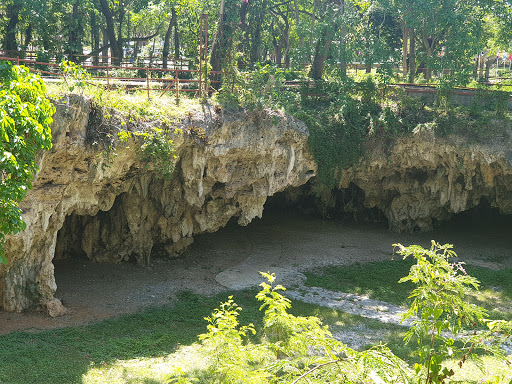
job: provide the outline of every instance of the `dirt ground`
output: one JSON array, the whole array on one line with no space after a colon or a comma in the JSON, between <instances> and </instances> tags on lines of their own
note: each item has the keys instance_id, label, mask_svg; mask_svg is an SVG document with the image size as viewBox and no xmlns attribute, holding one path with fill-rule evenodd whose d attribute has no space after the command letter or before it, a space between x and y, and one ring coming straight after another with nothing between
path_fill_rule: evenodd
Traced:
<instances>
[{"instance_id":1,"label":"dirt ground","mask_svg":"<svg viewBox=\"0 0 512 384\"><path fill-rule=\"evenodd\" d=\"M55 262L55 275L58 288L56 295L69 310L68 314L57 318L51 318L41 312L8 313L0 312L0 334L23 330L32 331L70 326L81 325L124 314L136 312L148 307L172 303L179 291L188 290L207 295L218 293L224 290L256 285L261 279L258 275L258 270L275 272L284 276L284 283L288 285L301 278L300 272L318 266L391 259L393 255L393 243L429 245L431 239L444 243L453 243L460 258L466 262L492 268L512 267L512 239L509 226L491 222L467 225L448 226L434 233L408 234L399 234L388 231L383 224L347 224L289 213L266 212L263 219L255 219L247 228L231 224L219 232L197 236L195 242L181 258L173 260L153 258L151 266L143 268L130 263L114 264L95 264L86 259L72 259Z\"/></svg>"}]
</instances>

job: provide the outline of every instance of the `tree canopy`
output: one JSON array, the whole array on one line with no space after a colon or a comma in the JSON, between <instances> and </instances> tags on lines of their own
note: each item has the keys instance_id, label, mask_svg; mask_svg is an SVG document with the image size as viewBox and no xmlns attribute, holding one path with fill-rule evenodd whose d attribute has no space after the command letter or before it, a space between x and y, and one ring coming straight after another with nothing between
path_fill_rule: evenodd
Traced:
<instances>
[{"instance_id":1,"label":"tree canopy","mask_svg":"<svg viewBox=\"0 0 512 384\"><path fill-rule=\"evenodd\" d=\"M79 62L84 60L83 54L97 55L112 56L111 63L118 64L129 56L132 60L141 55L159 57L164 69L170 57L186 57L197 61L198 55L200 19L201 14L208 15L209 53L211 68L217 71L234 64L244 70L269 63L292 69L307 69L311 78L322 78L326 65L338 68L342 77L346 72L347 64L359 63L368 67L377 63L383 74L403 63L404 75L415 81L421 75L428 83L434 74L459 83L467 81L483 51L488 61L494 59L499 48L501 52L512 50L510 37L511 9L509 2L502 0L229 0L216 1L212 0L5 0L0 7L0 41L4 54L20 56L28 49L36 50L39 59L54 58L58 61L66 56L71 60Z\"/></svg>"}]
</instances>

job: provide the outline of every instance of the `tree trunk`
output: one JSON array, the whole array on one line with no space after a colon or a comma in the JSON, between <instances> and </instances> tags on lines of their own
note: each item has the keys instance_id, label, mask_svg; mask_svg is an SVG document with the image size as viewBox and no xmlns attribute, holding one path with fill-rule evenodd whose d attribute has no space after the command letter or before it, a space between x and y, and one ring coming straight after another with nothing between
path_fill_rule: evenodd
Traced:
<instances>
[{"instance_id":1,"label":"tree trunk","mask_svg":"<svg viewBox=\"0 0 512 384\"><path fill-rule=\"evenodd\" d=\"M409 29L410 44L409 55L409 83L414 84L415 80L416 67L415 48L415 36L414 31L413 29Z\"/></svg>"},{"instance_id":2,"label":"tree trunk","mask_svg":"<svg viewBox=\"0 0 512 384\"><path fill-rule=\"evenodd\" d=\"M105 28L102 28L102 46L104 47L108 45L109 43L108 36L106 32ZM102 63L103 65L107 65L109 62L108 58L109 54L109 50L104 50L102 53Z\"/></svg>"},{"instance_id":3,"label":"tree trunk","mask_svg":"<svg viewBox=\"0 0 512 384\"><path fill-rule=\"evenodd\" d=\"M259 52L260 54L261 36L261 27L263 23L263 19L261 13L258 13L255 24L255 28L251 37L250 41L251 45L250 52L250 59L251 63L255 63L260 61L260 57Z\"/></svg>"},{"instance_id":4,"label":"tree trunk","mask_svg":"<svg viewBox=\"0 0 512 384\"><path fill-rule=\"evenodd\" d=\"M73 4L72 15L72 19L70 23L70 39L69 43L71 55L70 60L79 61L79 57L76 59L72 59L76 56L80 56L83 55L82 38L83 33L83 29L81 23L81 18L79 14L80 0L78 0Z\"/></svg>"},{"instance_id":5,"label":"tree trunk","mask_svg":"<svg viewBox=\"0 0 512 384\"><path fill-rule=\"evenodd\" d=\"M479 71L478 75L479 81L484 77L484 65L485 67L484 61L485 61L484 57L485 57L483 53L479 56Z\"/></svg>"},{"instance_id":6,"label":"tree trunk","mask_svg":"<svg viewBox=\"0 0 512 384\"><path fill-rule=\"evenodd\" d=\"M300 23L300 15L298 7L298 3L297 0L294 0L295 15L295 19L296 27L298 27ZM299 39L300 45L302 49L303 50L305 46L304 36L300 34Z\"/></svg>"},{"instance_id":7,"label":"tree trunk","mask_svg":"<svg viewBox=\"0 0 512 384\"><path fill-rule=\"evenodd\" d=\"M241 36L241 40L238 46L238 50L242 52L244 51L244 39L247 39L247 25L246 20L248 11L248 7L249 3L244 1L242 1L240 9L240 20ZM237 65L239 69L244 70L247 65L246 60L242 54L238 61Z\"/></svg>"},{"instance_id":8,"label":"tree trunk","mask_svg":"<svg viewBox=\"0 0 512 384\"><path fill-rule=\"evenodd\" d=\"M286 26L282 36L281 39L283 39L284 51L284 64L286 68L289 68L290 64L289 49L290 51L290 33L289 35L290 27L288 22L286 19Z\"/></svg>"},{"instance_id":9,"label":"tree trunk","mask_svg":"<svg viewBox=\"0 0 512 384\"><path fill-rule=\"evenodd\" d=\"M485 80L487 84L489 82L490 72L491 65L496 61L496 58L494 57L490 57L492 58L488 58L485 63Z\"/></svg>"},{"instance_id":10,"label":"tree trunk","mask_svg":"<svg viewBox=\"0 0 512 384\"><path fill-rule=\"evenodd\" d=\"M16 51L18 50L18 46L16 40L16 28L18 24L19 18L19 14L23 6L17 2L9 4L6 8L6 15L9 21L7 25L4 30L5 32L2 46L5 51L12 51L5 53L9 56L16 56Z\"/></svg>"},{"instance_id":11,"label":"tree trunk","mask_svg":"<svg viewBox=\"0 0 512 384\"><path fill-rule=\"evenodd\" d=\"M279 67L281 67L282 59L282 51L281 42L282 41L278 42L275 36L273 36L273 40L272 41L274 50L273 51L274 63Z\"/></svg>"},{"instance_id":12,"label":"tree trunk","mask_svg":"<svg viewBox=\"0 0 512 384\"><path fill-rule=\"evenodd\" d=\"M343 22L340 28L340 44L341 48L343 51L341 54L339 65L340 74L343 79L345 79L347 75L347 66L345 53L346 51L346 44L345 40L346 32L346 28L344 23ZM340 0L339 2L341 15L344 15L345 7L345 0Z\"/></svg>"},{"instance_id":13,"label":"tree trunk","mask_svg":"<svg viewBox=\"0 0 512 384\"><path fill-rule=\"evenodd\" d=\"M33 30L31 22L27 27L25 33L25 38L24 43L22 49L22 57L25 58L26 52L27 49L32 40L33 35L32 32Z\"/></svg>"},{"instance_id":14,"label":"tree trunk","mask_svg":"<svg viewBox=\"0 0 512 384\"><path fill-rule=\"evenodd\" d=\"M97 51L99 48L100 39L99 30L99 26L97 25L96 14L94 10L92 10L91 13L91 39L92 51ZM99 57L96 55L93 59L93 65L98 67L99 63Z\"/></svg>"},{"instance_id":15,"label":"tree trunk","mask_svg":"<svg viewBox=\"0 0 512 384\"><path fill-rule=\"evenodd\" d=\"M323 72L325 65L325 61L326 61L330 46L332 42L332 37L330 33L324 30L322 36L316 44L314 57L309 76L316 80L322 78Z\"/></svg>"},{"instance_id":16,"label":"tree trunk","mask_svg":"<svg viewBox=\"0 0 512 384\"><path fill-rule=\"evenodd\" d=\"M221 0L220 11L218 26L214 40L212 46L210 61L211 66L213 71L220 72L222 68L222 60L224 55L222 51L224 51L226 47L227 43L225 33L225 17L224 10L225 0Z\"/></svg>"},{"instance_id":17,"label":"tree trunk","mask_svg":"<svg viewBox=\"0 0 512 384\"><path fill-rule=\"evenodd\" d=\"M175 9L176 8L172 7L171 12L171 19L168 26L164 39L164 42L162 54L162 67L166 70L168 66L167 64L169 52L171 35L172 35L172 30L176 21L176 14Z\"/></svg>"},{"instance_id":18,"label":"tree trunk","mask_svg":"<svg viewBox=\"0 0 512 384\"><path fill-rule=\"evenodd\" d=\"M425 79L427 83L430 83L432 75L432 69L430 65L428 63L427 66L425 73ZM427 50L427 58L431 59L433 57L433 53L431 48L429 47Z\"/></svg>"},{"instance_id":19,"label":"tree trunk","mask_svg":"<svg viewBox=\"0 0 512 384\"><path fill-rule=\"evenodd\" d=\"M315 47L314 57L309 76L314 79L321 79L324 71L325 64L333 38L331 31L326 27L324 27ZM327 0L325 4L324 12L326 11L329 4L336 4L339 6L340 14L344 16L345 0ZM344 42L345 30L343 23L340 29L340 45L344 50L345 46L345 40ZM341 56L341 66L342 76L346 75L346 65L344 52ZM334 26L334 30L336 30L337 26Z\"/></svg>"},{"instance_id":20,"label":"tree trunk","mask_svg":"<svg viewBox=\"0 0 512 384\"><path fill-rule=\"evenodd\" d=\"M120 64L122 57L122 49L120 49L120 45L121 45L116 36L114 24L113 16L108 3L108 0L100 0L101 10L105 18L107 26L106 32L110 46L111 51L113 58L113 64L118 65Z\"/></svg>"},{"instance_id":21,"label":"tree trunk","mask_svg":"<svg viewBox=\"0 0 512 384\"><path fill-rule=\"evenodd\" d=\"M402 49L403 51L403 74L404 80L407 76L408 68L407 69L408 51L408 44L409 32L407 27L404 20L403 22L402 20L403 43Z\"/></svg>"},{"instance_id":22,"label":"tree trunk","mask_svg":"<svg viewBox=\"0 0 512 384\"><path fill-rule=\"evenodd\" d=\"M176 21L175 25L174 34L174 55L175 59L179 60L180 56L180 41L178 28L178 24Z\"/></svg>"}]
</instances>

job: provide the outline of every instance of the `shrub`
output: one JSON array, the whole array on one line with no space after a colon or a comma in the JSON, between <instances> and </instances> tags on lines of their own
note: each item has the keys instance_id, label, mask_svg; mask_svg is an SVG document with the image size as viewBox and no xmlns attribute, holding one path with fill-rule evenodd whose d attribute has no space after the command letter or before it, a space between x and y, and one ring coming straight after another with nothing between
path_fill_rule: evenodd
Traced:
<instances>
[{"instance_id":1,"label":"shrub","mask_svg":"<svg viewBox=\"0 0 512 384\"><path fill-rule=\"evenodd\" d=\"M14 234L26 228L18 205L31 187L31 183L33 176L38 169L36 158L39 150L52 148L50 127L55 108L45 96L46 90L43 82L39 76L33 75L25 66L14 66L7 62L0 61L0 263L6 262L3 246L4 236L8 234Z\"/></svg>"}]
</instances>

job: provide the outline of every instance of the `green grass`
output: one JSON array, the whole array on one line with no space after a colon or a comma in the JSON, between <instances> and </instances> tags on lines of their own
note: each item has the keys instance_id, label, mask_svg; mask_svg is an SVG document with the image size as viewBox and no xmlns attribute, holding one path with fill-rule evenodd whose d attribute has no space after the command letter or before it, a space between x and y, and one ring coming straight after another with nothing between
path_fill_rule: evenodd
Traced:
<instances>
[{"instance_id":1,"label":"green grass","mask_svg":"<svg viewBox=\"0 0 512 384\"><path fill-rule=\"evenodd\" d=\"M260 303L254 298L256 289L232 293L226 293L212 297L204 297L190 293L181 293L176 305L152 309L141 313L108 320L93 325L38 332L18 332L0 337L0 383L41 383L163 383L173 367L199 363L194 352L197 346L187 347L195 344L198 335L206 331L206 316L231 294L243 309L239 319L241 324L254 323L257 331L253 341L258 343L262 324L262 314L259 310ZM402 284L396 284L397 280L407 273L412 261L399 260L340 267L330 267L315 273L308 273L308 284L318 286L337 291L346 291L366 294L371 297L396 303L403 303L410 291ZM368 330L377 333L379 339L374 342L385 342L396 355L412 363L415 359L412 354L413 345L404 345L403 338L406 329L397 325L387 324L327 308L295 301L292 306L291 314L307 316L318 316L334 333L354 329ZM493 312L493 316L511 318L512 284L510 277L511 270L496 271L478 267L468 267L468 272L482 281L481 295L476 300L486 307L501 307L503 312ZM482 373L461 378L462 382L472 382L471 377L482 377ZM489 362L489 368L496 362Z\"/></svg>"},{"instance_id":2,"label":"green grass","mask_svg":"<svg viewBox=\"0 0 512 384\"><path fill-rule=\"evenodd\" d=\"M157 374L147 367L160 362L169 360L169 355L176 351L178 347L192 344L197 341L197 335L206 332L206 322L204 318L223 301L227 299L229 292L212 297L204 297L186 292L179 295L179 299L176 305L152 309L141 313L108 320L93 325L38 332L16 332L0 337L0 383L16 384L37 383L82 383L84 374L95 382L110 370L131 372L130 377L140 377L146 374ZM327 324L340 327L350 327L367 320L339 311L300 302L294 302L291 312L296 315L319 316ZM262 313L258 310L261 303L255 299L256 289L234 293L234 299L243 309L239 318L241 324L254 323L258 331L263 327ZM380 327L377 321L368 320L370 327ZM258 336L261 332L257 332L254 341L258 341ZM92 370L97 373L91 376L88 372ZM152 381L132 381L152 383Z\"/></svg>"},{"instance_id":3,"label":"green grass","mask_svg":"<svg viewBox=\"0 0 512 384\"><path fill-rule=\"evenodd\" d=\"M197 340L197 335L205 331L206 323L203 318L208 315L227 295L212 297L202 297L184 292L175 306L149 310L138 314L105 321L94 325L31 333L25 332L18 332L0 337L0 383L14 384L19 383L82 383L82 377L91 367L108 366L118 361L163 356L173 352L181 344L191 344ZM259 315L256 304L246 305L247 297L244 293L236 295L245 308L241 320L247 322Z\"/></svg>"},{"instance_id":4,"label":"green grass","mask_svg":"<svg viewBox=\"0 0 512 384\"><path fill-rule=\"evenodd\" d=\"M48 96L55 100L67 94L74 93L82 94L93 99L95 105L116 111L116 115L124 117L126 123L145 121L158 121L170 125L182 119L190 112L200 107L200 100L196 98L190 98L183 94L181 98L177 101L173 93L169 93L160 98L160 92L151 92L148 100L146 91L127 91L123 89L111 90L107 90L91 86L87 86L82 89L76 88L71 92L65 84L59 83L45 83Z\"/></svg>"},{"instance_id":5,"label":"green grass","mask_svg":"<svg viewBox=\"0 0 512 384\"><path fill-rule=\"evenodd\" d=\"M334 291L353 293L369 296L371 298L388 302L400 305L405 305L410 292L413 288L412 283L397 284L398 280L408 274L409 270L413 263L413 259L381 262L361 263L345 266L334 266L328 267L311 272L304 272L307 278L306 285L320 287Z\"/></svg>"},{"instance_id":6,"label":"green grass","mask_svg":"<svg viewBox=\"0 0 512 384\"><path fill-rule=\"evenodd\" d=\"M409 270L413 263L412 259L396 260L342 266L333 266L305 273L307 278L306 285L320 287L331 290L365 295L373 299L385 301L399 305L407 305L409 293L413 290L413 286L410 282L398 284L399 279L408 274ZM512 269L493 270L486 268L468 265L466 269L468 274L477 278L482 283L479 292L471 297L472 301L488 310L491 318L512 320Z\"/></svg>"}]
</instances>

